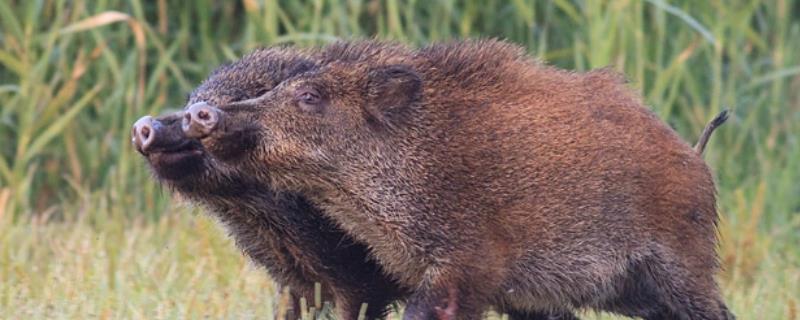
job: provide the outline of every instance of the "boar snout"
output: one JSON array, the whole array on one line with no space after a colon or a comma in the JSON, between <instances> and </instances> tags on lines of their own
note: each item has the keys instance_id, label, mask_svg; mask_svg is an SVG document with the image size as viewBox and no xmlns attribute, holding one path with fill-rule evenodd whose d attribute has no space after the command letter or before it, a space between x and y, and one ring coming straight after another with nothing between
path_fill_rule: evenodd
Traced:
<instances>
[{"instance_id":1,"label":"boar snout","mask_svg":"<svg viewBox=\"0 0 800 320\"><path fill-rule=\"evenodd\" d=\"M154 121L153 117L149 116L144 116L135 122L132 129L132 142L137 150L138 151L143 154L147 154L156 139L158 122Z\"/></svg>"},{"instance_id":2,"label":"boar snout","mask_svg":"<svg viewBox=\"0 0 800 320\"><path fill-rule=\"evenodd\" d=\"M212 133L217 127L222 115L222 111L204 102L200 102L192 105L185 111L182 122L182 129L187 137L199 139L206 137Z\"/></svg>"}]
</instances>

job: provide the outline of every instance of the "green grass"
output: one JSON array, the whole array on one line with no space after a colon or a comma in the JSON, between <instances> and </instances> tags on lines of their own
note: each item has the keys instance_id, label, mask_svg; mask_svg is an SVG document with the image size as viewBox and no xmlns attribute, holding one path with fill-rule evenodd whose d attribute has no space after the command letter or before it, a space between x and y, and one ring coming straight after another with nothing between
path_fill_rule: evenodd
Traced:
<instances>
[{"instance_id":1,"label":"green grass","mask_svg":"<svg viewBox=\"0 0 800 320\"><path fill-rule=\"evenodd\" d=\"M0 0L0 311L7 318L120 318L249 317L272 314L276 289L259 269L249 266L213 221L186 208L153 182L145 166L129 145L129 127L137 117L182 107L186 94L216 66L260 46L288 43L304 46L325 43L341 37L380 37L419 45L439 40L477 36L505 38L525 46L530 53L560 67L579 70L610 66L624 72L652 109L692 143L710 118L725 106L733 110L733 118L715 133L705 157L717 174L722 218L720 252L726 270L719 275L728 302L740 319L797 319L800 309L800 161L800 1L779 0L723 1L664 0L576 1L563 0L411 1L278 1Z\"/></svg>"}]
</instances>

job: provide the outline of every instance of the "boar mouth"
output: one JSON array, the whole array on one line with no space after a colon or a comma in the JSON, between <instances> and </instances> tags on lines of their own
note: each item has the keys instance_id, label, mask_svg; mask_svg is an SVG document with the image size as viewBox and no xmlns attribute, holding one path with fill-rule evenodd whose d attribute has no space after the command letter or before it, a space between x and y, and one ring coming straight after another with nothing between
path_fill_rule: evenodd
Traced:
<instances>
[{"instance_id":1,"label":"boar mouth","mask_svg":"<svg viewBox=\"0 0 800 320\"><path fill-rule=\"evenodd\" d=\"M151 166L160 178L168 180L179 180L198 173L203 169L205 161L204 157L205 153L201 144L196 140L193 139L189 140L185 140L175 145L162 147L157 150L154 150L145 155Z\"/></svg>"},{"instance_id":2,"label":"boar mouth","mask_svg":"<svg viewBox=\"0 0 800 320\"><path fill-rule=\"evenodd\" d=\"M173 146L166 146L150 152L147 156L150 158L158 157L163 161L178 160L185 158L190 158L193 156L199 156L203 154L202 147L200 143L194 140L187 140Z\"/></svg>"}]
</instances>

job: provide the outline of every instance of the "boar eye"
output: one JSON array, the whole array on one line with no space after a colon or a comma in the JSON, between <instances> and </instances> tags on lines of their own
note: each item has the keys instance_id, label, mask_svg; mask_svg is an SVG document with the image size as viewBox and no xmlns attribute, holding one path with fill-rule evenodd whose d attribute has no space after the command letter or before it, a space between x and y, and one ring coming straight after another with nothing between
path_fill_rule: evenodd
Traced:
<instances>
[{"instance_id":1,"label":"boar eye","mask_svg":"<svg viewBox=\"0 0 800 320\"><path fill-rule=\"evenodd\" d=\"M298 101L309 104L318 104L320 99L319 96L316 92L311 91L302 91L298 96Z\"/></svg>"},{"instance_id":2,"label":"boar eye","mask_svg":"<svg viewBox=\"0 0 800 320\"><path fill-rule=\"evenodd\" d=\"M295 99L301 108L306 111L318 111L320 105L322 100L320 94L316 90L310 89L303 89L298 92Z\"/></svg>"}]
</instances>

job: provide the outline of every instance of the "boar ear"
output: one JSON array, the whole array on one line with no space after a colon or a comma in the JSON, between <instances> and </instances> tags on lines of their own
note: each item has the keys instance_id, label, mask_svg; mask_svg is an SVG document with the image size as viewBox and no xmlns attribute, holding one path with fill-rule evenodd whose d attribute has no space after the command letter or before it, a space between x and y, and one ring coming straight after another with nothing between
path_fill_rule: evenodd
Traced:
<instances>
[{"instance_id":1,"label":"boar ear","mask_svg":"<svg viewBox=\"0 0 800 320\"><path fill-rule=\"evenodd\" d=\"M419 75L408 66L404 65L390 65L373 68L369 71L367 87L367 111L370 116L379 123L390 125L404 114L404 111L420 99L422 92L422 81Z\"/></svg>"}]
</instances>

